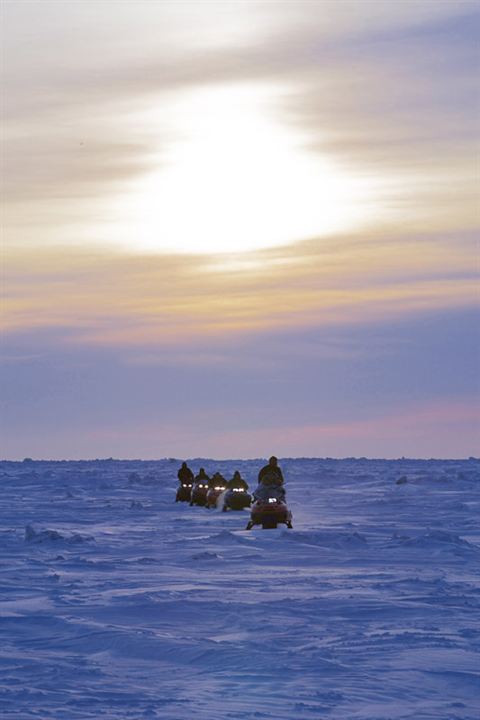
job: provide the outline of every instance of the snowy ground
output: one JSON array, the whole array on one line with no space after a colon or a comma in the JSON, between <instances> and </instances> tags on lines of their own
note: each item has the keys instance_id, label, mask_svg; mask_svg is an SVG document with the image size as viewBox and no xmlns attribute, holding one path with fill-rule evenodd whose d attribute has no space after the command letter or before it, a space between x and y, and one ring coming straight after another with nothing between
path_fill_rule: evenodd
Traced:
<instances>
[{"instance_id":1,"label":"snowy ground","mask_svg":"<svg viewBox=\"0 0 480 720\"><path fill-rule=\"evenodd\" d=\"M293 719L374 720L478 720L480 713L480 461L283 460L294 529L244 531L249 512L226 513L174 503L178 462L1 462L0 717L28 719L161 718L165 720ZM219 469L229 476L237 467L252 484L261 461L235 462L192 461L193 468ZM404 475L409 482L395 484Z\"/></svg>"}]
</instances>

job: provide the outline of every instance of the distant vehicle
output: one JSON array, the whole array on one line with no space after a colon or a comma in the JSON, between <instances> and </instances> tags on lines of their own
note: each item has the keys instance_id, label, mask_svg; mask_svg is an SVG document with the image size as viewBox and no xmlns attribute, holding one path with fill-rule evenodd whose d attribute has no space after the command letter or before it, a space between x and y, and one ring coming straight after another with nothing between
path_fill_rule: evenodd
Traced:
<instances>
[{"instance_id":1,"label":"distant vehicle","mask_svg":"<svg viewBox=\"0 0 480 720\"><path fill-rule=\"evenodd\" d=\"M242 510L245 508L250 507L252 500L252 496L243 488L233 487L226 492L224 497L223 512L225 512L230 509L233 510Z\"/></svg>"},{"instance_id":2,"label":"distant vehicle","mask_svg":"<svg viewBox=\"0 0 480 720\"><path fill-rule=\"evenodd\" d=\"M207 501L208 486L208 482L196 481L191 490L190 506L194 505L205 506Z\"/></svg>"},{"instance_id":3,"label":"distant vehicle","mask_svg":"<svg viewBox=\"0 0 480 720\"><path fill-rule=\"evenodd\" d=\"M193 483L189 482L181 482L177 490L176 497L176 502L190 502L191 498L191 494Z\"/></svg>"},{"instance_id":4,"label":"distant vehicle","mask_svg":"<svg viewBox=\"0 0 480 720\"><path fill-rule=\"evenodd\" d=\"M206 500L206 504L207 508L215 508L218 500L220 496L226 489L226 482L217 484L213 487L210 487L207 493Z\"/></svg>"}]
</instances>

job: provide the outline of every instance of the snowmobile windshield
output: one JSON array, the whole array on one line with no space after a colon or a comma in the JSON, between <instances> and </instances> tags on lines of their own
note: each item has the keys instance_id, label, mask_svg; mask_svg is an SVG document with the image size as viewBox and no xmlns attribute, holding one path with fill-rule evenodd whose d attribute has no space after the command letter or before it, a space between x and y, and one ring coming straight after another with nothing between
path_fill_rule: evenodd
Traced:
<instances>
[{"instance_id":1,"label":"snowmobile windshield","mask_svg":"<svg viewBox=\"0 0 480 720\"><path fill-rule=\"evenodd\" d=\"M262 483L257 488L254 493L255 497L260 500L267 502L271 501L276 502L283 499L285 494L283 488L279 486L269 486Z\"/></svg>"}]
</instances>

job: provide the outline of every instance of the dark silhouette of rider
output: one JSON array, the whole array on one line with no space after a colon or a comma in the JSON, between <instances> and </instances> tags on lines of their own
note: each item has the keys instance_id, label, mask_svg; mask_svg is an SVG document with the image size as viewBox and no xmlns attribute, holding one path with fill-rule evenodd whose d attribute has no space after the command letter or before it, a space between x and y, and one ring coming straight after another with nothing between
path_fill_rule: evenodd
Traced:
<instances>
[{"instance_id":1,"label":"dark silhouette of rider","mask_svg":"<svg viewBox=\"0 0 480 720\"><path fill-rule=\"evenodd\" d=\"M221 487L225 487L227 486L227 482L226 480L221 473L217 471L213 475L208 482L208 485L209 489L210 489L221 486Z\"/></svg>"},{"instance_id":2,"label":"dark silhouette of rider","mask_svg":"<svg viewBox=\"0 0 480 720\"><path fill-rule=\"evenodd\" d=\"M248 484L241 476L239 471L235 471L233 477L228 481L227 488L229 489L238 488L242 489L246 491L248 490Z\"/></svg>"},{"instance_id":3,"label":"dark silhouette of rider","mask_svg":"<svg viewBox=\"0 0 480 720\"><path fill-rule=\"evenodd\" d=\"M197 476L195 476L195 483L200 483L207 484L210 480L209 476L205 472L204 468L200 468L199 472Z\"/></svg>"},{"instance_id":4,"label":"dark silhouette of rider","mask_svg":"<svg viewBox=\"0 0 480 720\"><path fill-rule=\"evenodd\" d=\"M258 476L258 480L259 484L270 485L284 485L284 480L283 475L280 467L279 467L277 458L273 455L269 460L269 464L260 469Z\"/></svg>"},{"instance_id":5,"label":"dark silhouette of rider","mask_svg":"<svg viewBox=\"0 0 480 720\"><path fill-rule=\"evenodd\" d=\"M181 467L178 471L177 476L180 483L193 483L194 479L194 475L191 469L188 467L186 462L183 462Z\"/></svg>"}]
</instances>

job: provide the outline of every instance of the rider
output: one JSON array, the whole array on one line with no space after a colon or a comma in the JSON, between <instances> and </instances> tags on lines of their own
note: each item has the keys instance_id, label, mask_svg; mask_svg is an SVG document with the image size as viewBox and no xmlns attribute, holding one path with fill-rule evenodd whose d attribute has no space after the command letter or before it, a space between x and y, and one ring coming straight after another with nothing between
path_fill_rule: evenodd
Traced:
<instances>
[{"instance_id":1,"label":"rider","mask_svg":"<svg viewBox=\"0 0 480 720\"><path fill-rule=\"evenodd\" d=\"M241 476L239 471L235 471L233 477L228 481L227 486L228 489L238 488L247 491L248 489L248 484Z\"/></svg>"},{"instance_id":2,"label":"rider","mask_svg":"<svg viewBox=\"0 0 480 720\"><path fill-rule=\"evenodd\" d=\"M221 473L217 471L213 475L208 482L208 485L209 489L213 489L216 487L226 487L227 483L225 479Z\"/></svg>"},{"instance_id":3,"label":"rider","mask_svg":"<svg viewBox=\"0 0 480 720\"><path fill-rule=\"evenodd\" d=\"M194 475L191 469L188 467L186 462L183 462L181 467L178 471L177 475L179 482L183 484L183 483L188 484L193 483L194 479Z\"/></svg>"},{"instance_id":4,"label":"rider","mask_svg":"<svg viewBox=\"0 0 480 720\"><path fill-rule=\"evenodd\" d=\"M269 460L269 464L260 469L258 476L258 480L259 484L272 485L284 485L284 480L283 475L280 467L279 467L277 458L273 455Z\"/></svg>"},{"instance_id":5,"label":"rider","mask_svg":"<svg viewBox=\"0 0 480 720\"><path fill-rule=\"evenodd\" d=\"M195 476L195 484L199 483L208 484L210 480L209 476L205 472L204 468L200 468L199 472L197 476Z\"/></svg>"},{"instance_id":6,"label":"rider","mask_svg":"<svg viewBox=\"0 0 480 720\"><path fill-rule=\"evenodd\" d=\"M285 500L284 478L276 457L272 456L269 460L269 464L260 469L258 476L258 486L254 493L254 498L260 500L266 501L273 494L281 500Z\"/></svg>"}]
</instances>

